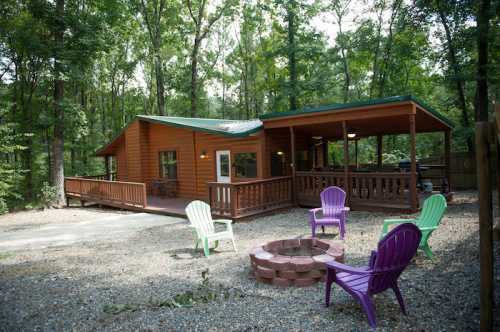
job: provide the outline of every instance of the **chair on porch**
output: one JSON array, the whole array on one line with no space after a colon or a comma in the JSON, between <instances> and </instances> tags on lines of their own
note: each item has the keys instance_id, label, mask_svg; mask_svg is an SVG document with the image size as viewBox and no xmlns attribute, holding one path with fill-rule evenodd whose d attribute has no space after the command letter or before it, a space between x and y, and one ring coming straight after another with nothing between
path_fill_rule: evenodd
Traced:
<instances>
[{"instance_id":1,"label":"chair on porch","mask_svg":"<svg viewBox=\"0 0 500 332\"><path fill-rule=\"evenodd\" d=\"M437 229L444 214L447 207L446 198L440 194L435 194L425 200L423 206L420 216L415 219L392 219L384 220L381 238L387 234L390 225L406 223L414 223L419 228L422 233L422 237L419 248L422 249L429 258L433 258L433 253L428 243L428 239L434 230Z\"/></svg>"},{"instance_id":2,"label":"chair on porch","mask_svg":"<svg viewBox=\"0 0 500 332\"><path fill-rule=\"evenodd\" d=\"M332 186L323 190L320 195L321 199L322 207L313 209L310 210L310 220L312 232L312 237L316 237L316 227L321 226L324 233L324 226L338 226L340 235L340 239L344 239L345 233L345 223L347 212L349 211L349 207L345 207L345 202L346 194L340 187ZM318 211L322 211L322 216L320 217L316 215Z\"/></svg>"},{"instance_id":3,"label":"chair on porch","mask_svg":"<svg viewBox=\"0 0 500 332\"><path fill-rule=\"evenodd\" d=\"M369 323L372 328L376 328L375 308L372 299L373 295L384 291L390 288L394 291L402 312L406 315L404 301L398 286L398 278L410 262L417 250L422 235L419 229L413 224L408 223L398 226L388 233L386 237L379 241L377 251L372 251L371 257L368 266L360 267L353 267L334 261L326 263L327 269L325 300L325 304L328 308L330 301L330 296L332 283L335 282L357 300L360 302L368 318Z\"/></svg>"},{"instance_id":4,"label":"chair on porch","mask_svg":"<svg viewBox=\"0 0 500 332\"><path fill-rule=\"evenodd\" d=\"M234 250L237 251L232 228L232 220L227 220L223 219L217 220L212 219L211 211L209 205L203 201L195 200L188 204L185 210L187 216L190 222L190 226L194 229L196 234L195 249L196 251L201 241L203 247L205 256L209 257L209 246L213 241L215 244L215 249L218 245L220 240L231 240ZM214 223L226 224L226 230L221 232L216 232L215 229Z\"/></svg>"}]
</instances>

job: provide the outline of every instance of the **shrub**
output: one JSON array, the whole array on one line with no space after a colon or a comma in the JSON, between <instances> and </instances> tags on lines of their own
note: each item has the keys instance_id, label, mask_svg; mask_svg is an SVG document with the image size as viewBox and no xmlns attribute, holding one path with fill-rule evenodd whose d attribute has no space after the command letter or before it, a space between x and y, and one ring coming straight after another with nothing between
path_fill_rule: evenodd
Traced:
<instances>
[{"instance_id":1,"label":"shrub","mask_svg":"<svg viewBox=\"0 0 500 332\"><path fill-rule=\"evenodd\" d=\"M38 198L40 203L42 207L49 207L55 200L57 196L56 188L52 186L51 186L46 182L45 181L42 185Z\"/></svg>"}]
</instances>

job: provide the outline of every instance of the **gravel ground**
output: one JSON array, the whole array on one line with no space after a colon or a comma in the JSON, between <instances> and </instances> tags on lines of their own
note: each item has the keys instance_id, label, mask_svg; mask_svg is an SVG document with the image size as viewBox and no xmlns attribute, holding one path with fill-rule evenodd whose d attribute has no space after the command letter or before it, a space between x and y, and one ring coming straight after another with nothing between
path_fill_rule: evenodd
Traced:
<instances>
[{"instance_id":1,"label":"gravel ground","mask_svg":"<svg viewBox=\"0 0 500 332\"><path fill-rule=\"evenodd\" d=\"M234 225L239 252L232 252L230 243L225 243L207 259L192 250L192 233L183 223L145 229L124 241L97 241L44 249L0 253L0 331L33 330L105 330L112 331L135 330L152 331L163 330L244 331L257 330L280 331L340 330L357 331L370 330L367 320L358 303L337 286L333 287L331 308L323 307L324 286L320 284L307 288L281 288L260 284L248 277L249 267L248 251L252 247L267 241L309 235L306 209L294 209L286 212ZM437 258L430 262L420 251L415 261L402 275L400 284L407 306L408 316L401 315L394 295L389 291L375 297L379 330L422 331L479 330L479 284L477 194L473 192L460 192L449 209L441 225L429 240ZM353 265L366 264L371 249L375 248L386 213L352 212L349 217L346 241L346 263ZM64 209L24 213L22 219L18 214L0 217L0 231L15 227L31 227L56 220L83 220L114 211L93 209ZM179 293L197 289L201 282L201 273L208 268L210 284L220 284L240 295L190 307L173 308L157 305ZM500 283L500 248L495 244L496 283ZM336 238L336 232L330 229L324 238ZM106 308L118 309L119 313L110 313Z\"/></svg>"}]
</instances>

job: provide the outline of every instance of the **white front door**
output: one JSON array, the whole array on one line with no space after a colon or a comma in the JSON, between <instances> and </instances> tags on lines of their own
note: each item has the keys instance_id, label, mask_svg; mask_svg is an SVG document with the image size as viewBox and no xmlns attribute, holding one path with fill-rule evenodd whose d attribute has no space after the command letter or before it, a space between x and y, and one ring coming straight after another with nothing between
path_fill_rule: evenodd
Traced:
<instances>
[{"instance_id":1,"label":"white front door","mask_svg":"<svg viewBox=\"0 0 500 332\"><path fill-rule=\"evenodd\" d=\"M231 172L230 151L226 150L222 150L220 151L216 151L216 158L217 178L217 182L224 183L229 183L231 182L231 178L230 174Z\"/></svg>"},{"instance_id":2,"label":"white front door","mask_svg":"<svg viewBox=\"0 0 500 332\"><path fill-rule=\"evenodd\" d=\"M231 183L231 164L230 151L226 150L221 150L216 152L216 160L217 178L217 182L222 183ZM222 204L228 204L230 201L230 188L222 188L218 187L217 194L217 200Z\"/></svg>"}]
</instances>

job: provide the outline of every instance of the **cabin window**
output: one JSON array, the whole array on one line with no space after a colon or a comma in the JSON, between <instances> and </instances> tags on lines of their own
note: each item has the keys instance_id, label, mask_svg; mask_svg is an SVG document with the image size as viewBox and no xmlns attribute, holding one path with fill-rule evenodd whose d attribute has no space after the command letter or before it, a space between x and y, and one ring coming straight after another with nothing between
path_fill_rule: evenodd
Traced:
<instances>
[{"instance_id":1,"label":"cabin window","mask_svg":"<svg viewBox=\"0 0 500 332\"><path fill-rule=\"evenodd\" d=\"M164 178L173 179L177 179L177 155L176 151L163 151L159 153L159 160L160 176Z\"/></svg>"},{"instance_id":2,"label":"cabin window","mask_svg":"<svg viewBox=\"0 0 500 332\"><path fill-rule=\"evenodd\" d=\"M271 153L271 176L273 177L280 176L284 176L286 172L286 168L285 157L284 153L281 151L277 151L279 152L275 152Z\"/></svg>"},{"instance_id":3,"label":"cabin window","mask_svg":"<svg viewBox=\"0 0 500 332\"><path fill-rule=\"evenodd\" d=\"M256 153L236 153L235 156L235 161L236 177L247 178L253 178L257 177L257 160Z\"/></svg>"}]
</instances>

